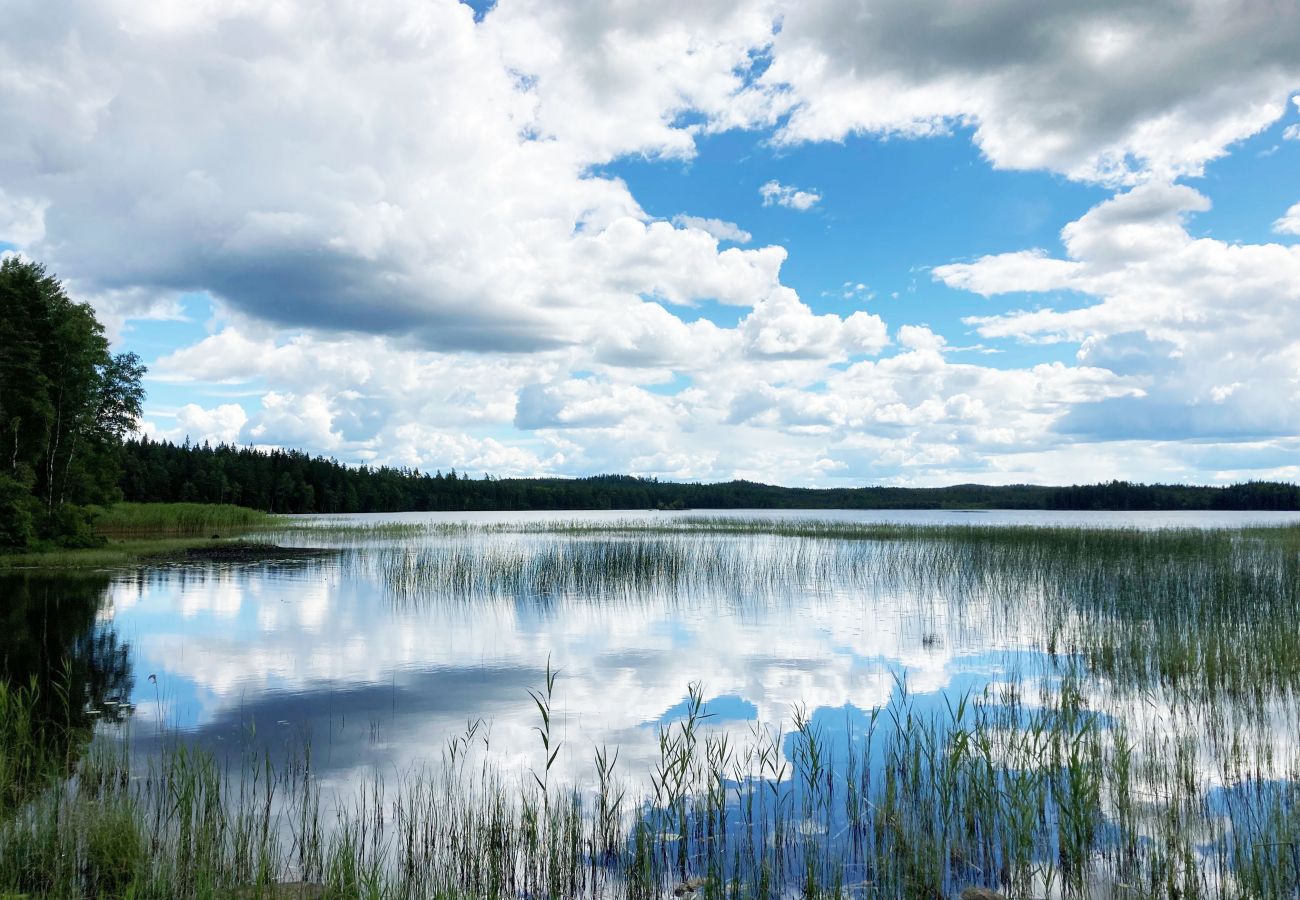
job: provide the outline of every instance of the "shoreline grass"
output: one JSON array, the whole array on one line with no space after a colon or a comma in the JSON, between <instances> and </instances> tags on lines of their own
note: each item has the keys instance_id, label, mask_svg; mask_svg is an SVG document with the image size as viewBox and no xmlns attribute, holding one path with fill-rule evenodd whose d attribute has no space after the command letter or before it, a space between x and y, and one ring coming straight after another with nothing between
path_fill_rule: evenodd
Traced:
<instances>
[{"instance_id":1,"label":"shoreline grass","mask_svg":"<svg viewBox=\"0 0 1300 900\"><path fill-rule=\"evenodd\" d=\"M209 547L227 546L236 539L277 527L281 519L266 513L231 505L186 503L166 504L120 503L101 511L95 517L94 532L104 542L97 546L78 548L53 547L0 553L0 571L55 570L86 570L127 567L183 558L188 551Z\"/></svg>"},{"instance_id":2,"label":"shoreline grass","mask_svg":"<svg viewBox=\"0 0 1300 900\"><path fill-rule=\"evenodd\" d=\"M121 745L102 742L87 752L74 778L23 798L0 824L0 890L49 897L273 897L292 882L328 898L554 897L646 898L689 894L705 897L952 897L969 885L999 889L1011 897L1086 897L1117 890L1131 897L1283 897L1300 890L1300 876L1286 850L1300 841L1300 752L1278 761L1291 780L1275 782L1246 770L1225 783L1231 801L1214 801L1222 790L1202 772L1195 735L1154 726L1128 732L1090 708L1075 675L1064 671L1056 682L961 697L937 715L916 708L906 694L872 713L864 729L842 747L830 742L823 723L795 707L788 728L756 726L744 744L710 728L701 687L692 684L682 719L659 727L659 753L646 794L629 791L615 753L593 750L593 776L586 785L548 783L543 773L552 746L543 712L534 766L521 773L501 767L476 725L451 738L436 763L395 775L374 774L336 795L322 789L307 746L279 765L252 749L226 765L212 755L173 743L159 756L136 762ZM0 712L23 712L21 694ZM9 741L15 729L0 723L0 736Z\"/></svg>"},{"instance_id":3,"label":"shoreline grass","mask_svg":"<svg viewBox=\"0 0 1300 900\"><path fill-rule=\"evenodd\" d=\"M121 502L107 508L95 518L95 532L106 537L182 536L242 533L275 525L279 519L269 513L229 504L172 503L135 503Z\"/></svg>"},{"instance_id":4,"label":"shoreline grass","mask_svg":"<svg viewBox=\"0 0 1300 900\"><path fill-rule=\"evenodd\" d=\"M60 549L0 554L0 572L93 570L130 567L182 556L187 550L214 545L209 537L160 537L111 540L99 547L72 549Z\"/></svg>"}]
</instances>

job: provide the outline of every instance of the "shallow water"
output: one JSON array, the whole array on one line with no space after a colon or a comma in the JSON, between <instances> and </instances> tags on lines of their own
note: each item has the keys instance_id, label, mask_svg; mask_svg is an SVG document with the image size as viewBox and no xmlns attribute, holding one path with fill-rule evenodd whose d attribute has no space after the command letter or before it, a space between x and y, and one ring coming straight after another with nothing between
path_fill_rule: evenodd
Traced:
<instances>
[{"instance_id":1,"label":"shallow water","mask_svg":"<svg viewBox=\"0 0 1300 900\"><path fill-rule=\"evenodd\" d=\"M812 738L825 756L827 791L845 791L860 770L867 811L894 803L889 784L916 797L880 819L903 838L876 831L868 857L887 861L962 810L942 805L946 783L970 804L965 853L1004 867L1016 852L1047 872L1069 844L1098 856L1096 897L1128 877L1165 878L1171 852L1196 861L1195 879L1210 893L1251 865L1276 874L1269 847L1289 845L1300 763L1293 736L1300 731L1300 567L1294 530L1223 531L1295 522L1300 516L1256 513L764 512L699 518L698 514L650 513L408 515L309 519L265 538L282 545L333 548L334 554L253 562L164 566L67 578L18 576L0 582L8 602L0 652L8 675L72 682L72 706L99 722L100 736L148 755L176 737L236 762L251 748L291 762L310 745L312 773L339 799L362 786L444 766L458 737L472 732L474 748L506 778L527 787L535 774L591 792L595 748L618 747L618 775L634 796L647 796L664 762L662 733L703 699L702 733L733 748L774 748L776 755L736 755L726 773L726 829L739 828L741 797L751 783L782 784L782 802L799 809ZM838 840L848 826L837 802L792 825L799 838ZM551 699L553 764L547 772L531 691L543 689L548 666L559 671ZM965 857L935 860L913 851L948 889L983 872ZM1053 896L1036 869L1015 879L1026 889ZM910 878L858 858L862 877ZM1076 839L1065 833L1069 809L1088 811ZM1106 782L1106 791L1081 796L1088 771ZM1023 811L1028 831L1009 837ZM1005 799L1023 781L1024 802Z\"/></svg>"},{"instance_id":2,"label":"shallow water","mask_svg":"<svg viewBox=\"0 0 1300 900\"><path fill-rule=\"evenodd\" d=\"M656 727L680 716L689 684L701 683L712 725L745 735L758 723L788 725L797 704L837 733L906 691L914 702L938 709L959 695L1046 673L1042 622L1017 615L1005 596L954 596L941 580L927 585L905 574L881 577L890 546L746 534L711 538L649 537L646 552L653 557L669 546L684 554L680 572L587 573L575 583L545 584L519 575L530 566L555 564L558 552L581 573L586 551L611 542L591 535L433 534L374 539L345 539L339 556L295 561L165 567L67 580L39 580L41 597L61 597L53 612L25 626L46 636L45 666L61 655L76 655L109 714L131 708L129 734L141 746L178 729L187 740L210 747L312 745L318 773L338 784L365 773L403 771L438 759L448 741L482 718L495 756L522 772L537 763L536 713L526 691L540 687L548 660L560 672L554 699L562 745L554 777L585 776L595 745L619 746L626 772L644 772L657 754ZM725 517L931 524L1221 527L1297 520L1297 515L1249 513L1094 513L887 511L741 511ZM332 517L331 522L613 523L682 521L682 513L470 513ZM439 570L450 557L474 567L486 559L500 564L486 575ZM414 584L400 572L431 570L434 575Z\"/></svg>"},{"instance_id":3,"label":"shallow water","mask_svg":"<svg viewBox=\"0 0 1300 900\"><path fill-rule=\"evenodd\" d=\"M309 523L322 522L366 524L387 523L473 523L478 524L560 522L613 523L631 521L660 523L694 518L802 520L812 519L844 523L890 523L912 525L1020 525L1054 527L1134 528L1145 529L1172 528L1238 528L1256 525L1273 526L1300 523L1300 511L1110 511L955 509L939 510L895 509L868 510L740 509L670 511L503 511L419 512L298 516L289 518Z\"/></svg>"}]
</instances>

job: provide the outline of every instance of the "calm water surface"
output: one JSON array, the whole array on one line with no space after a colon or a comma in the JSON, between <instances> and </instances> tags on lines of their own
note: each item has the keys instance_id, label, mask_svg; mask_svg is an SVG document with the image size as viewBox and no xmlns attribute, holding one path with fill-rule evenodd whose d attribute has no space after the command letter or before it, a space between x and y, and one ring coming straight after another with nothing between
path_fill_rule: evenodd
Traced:
<instances>
[{"instance_id":1,"label":"calm water surface","mask_svg":"<svg viewBox=\"0 0 1300 900\"><path fill-rule=\"evenodd\" d=\"M707 524L676 513L492 513L311 518L262 537L282 547L324 549L255 562L186 564L58 577L32 574L0 577L0 662L9 677L46 679L41 702L60 704L59 683L108 747L149 755L174 739L212 751L238 777L266 752L290 774L308 746L327 821L365 795L375 815L388 809L381 784L399 796L429 772L459 780L471 755L525 808L533 775L546 770L530 690L542 689L548 665L556 670L551 739L562 741L547 783L573 785L595 804L593 752L618 747L618 781L635 803L615 814L662 860L678 859L673 877L726 863L747 879L782 852L778 868L792 897L807 864L839 859L859 895L891 883L900 895L951 896L969 883L1011 884L1010 896L1130 897L1133 884L1153 885L1150 896L1297 896L1300 849L1300 530L1221 530L1300 523L1296 513L734 512ZM675 744L660 733L687 714L693 696L705 700L704 741ZM477 735L457 765L444 765L458 735ZM426 824L437 834L446 811L435 805ZM439 803L467 788L438 782ZM670 772L695 774L661 795ZM294 816L274 825L292 846ZM691 793L694 812L672 799L674 789ZM1009 529L1017 526L1082 526L1071 531ZM989 526L926 532L917 525ZM751 857L709 855L744 845Z\"/></svg>"},{"instance_id":2,"label":"calm water surface","mask_svg":"<svg viewBox=\"0 0 1300 900\"><path fill-rule=\"evenodd\" d=\"M591 535L435 534L355 542L336 556L293 561L156 568L25 587L28 594L59 598L57 618L10 609L9 643L25 633L29 653L73 656L91 686L139 746L178 729L192 742L233 752L252 741L275 750L310 741L318 772L339 784L366 773L403 771L437 760L447 741L474 720L485 720L494 756L523 770L537 761L536 713L526 692L541 685L548 659L560 671L555 700L563 739L558 775L585 776L596 744L619 745L628 772L646 771L657 752L655 727L681 715L689 683L701 682L714 727L745 733L757 723L789 723L794 704L802 704L833 733L852 726L905 689L923 709L1042 669L1041 623L1021 621L985 596L961 601L912 578L865 582L850 575L874 549L766 535L710 538L686 554L687 571L670 578L606 578L594 571L575 584L547 585L532 573L538 562L599 540ZM735 511L724 516L922 524L1015 524L1156 527L1220 527L1300 521L1300 515L1251 513L1098 513L875 511ZM614 522L637 513L438 513L337 517L345 522ZM412 563L491 560L490 572L446 569L450 577L411 583ZM660 523L679 514L645 513L637 518ZM281 542L311 543L298 533Z\"/></svg>"}]
</instances>

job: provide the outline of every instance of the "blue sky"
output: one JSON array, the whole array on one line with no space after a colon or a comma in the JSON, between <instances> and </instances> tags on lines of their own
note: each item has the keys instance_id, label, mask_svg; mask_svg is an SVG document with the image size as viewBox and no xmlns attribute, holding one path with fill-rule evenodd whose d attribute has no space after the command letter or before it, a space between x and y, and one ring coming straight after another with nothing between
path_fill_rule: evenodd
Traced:
<instances>
[{"instance_id":1,"label":"blue sky","mask_svg":"<svg viewBox=\"0 0 1300 900\"><path fill-rule=\"evenodd\" d=\"M930 140L849 137L842 143L805 145L787 149L773 149L767 132L732 132L700 141L698 157L688 161L619 160L604 170L625 180L650 214L667 218L682 212L739 223L753 235L752 243L781 245L790 252L781 277L818 313L842 313L859 307L882 313L892 325L928 325L955 338L966 331L959 320L972 309L971 299L933 282L926 272L935 265L1031 245L1060 252L1059 227L1108 195L1102 189L1073 183L1050 173L996 171L983 160L965 132ZM822 199L807 212L761 203L759 187L772 180L818 192ZM1018 365L1043 357L1027 346L1003 348ZM739 315L712 308L711 320L733 326Z\"/></svg>"},{"instance_id":2,"label":"blue sky","mask_svg":"<svg viewBox=\"0 0 1300 900\"><path fill-rule=\"evenodd\" d=\"M8 66L34 77L0 86L0 247L45 262L101 313L119 348L137 351L150 365L144 432L156 438L297 447L343 459L506 475L623 472L702 481L741 477L791 484L1067 482L1114 478L1205 482L1300 477L1300 111L1300 12L1230 3L1059 4L881 0L460 4L450 0L391 0L351 14L290 1L269 12L258 5L166 2L147 8L86 0L22 1L0 46Z\"/></svg>"}]
</instances>

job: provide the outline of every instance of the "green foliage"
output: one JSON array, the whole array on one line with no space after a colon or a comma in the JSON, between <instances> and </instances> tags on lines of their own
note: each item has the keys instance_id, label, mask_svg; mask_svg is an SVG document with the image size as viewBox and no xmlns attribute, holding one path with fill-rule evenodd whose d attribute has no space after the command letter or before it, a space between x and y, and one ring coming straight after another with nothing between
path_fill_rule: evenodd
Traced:
<instances>
[{"instance_id":1,"label":"green foliage","mask_svg":"<svg viewBox=\"0 0 1300 900\"><path fill-rule=\"evenodd\" d=\"M97 616L110 579L102 574L51 577L26 574L18 575L0 574L0 669L0 683L16 691L39 685L24 698L30 705L28 711L44 746L61 748L54 754L62 759L75 754L72 748L79 736L88 735L96 721L119 722L127 712L122 702L132 689L128 647L119 642L114 628Z\"/></svg>"},{"instance_id":2,"label":"green foliage","mask_svg":"<svg viewBox=\"0 0 1300 900\"><path fill-rule=\"evenodd\" d=\"M144 832L143 823L132 802L128 798L99 803L91 808L85 824L85 859L83 867L88 895L103 897L118 897L125 896L137 873L147 868L148 856L147 838Z\"/></svg>"},{"instance_id":3,"label":"green foliage","mask_svg":"<svg viewBox=\"0 0 1300 900\"><path fill-rule=\"evenodd\" d=\"M40 515L38 533L41 538L58 546L70 549L83 549L100 546L104 542L94 529L95 510L91 508L64 503L57 505Z\"/></svg>"},{"instance_id":4,"label":"green foliage","mask_svg":"<svg viewBox=\"0 0 1300 900\"><path fill-rule=\"evenodd\" d=\"M0 545L12 547L30 544L34 536L82 547L93 541L86 516L68 508L82 505L111 503L118 498L119 445L140 414L144 368L136 354L111 354L103 329L90 305L70 300L59 281L37 263L9 257L0 263L0 470L6 480L0 484ZM36 500L35 505L16 497L16 484ZM36 522L31 521L33 505L44 513Z\"/></svg>"},{"instance_id":5,"label":"green foliage","mask_svg":"<svg viewBox=\"0 0 1300 900\"><path fill-rule=\"evenodd\" d=\"M27 546L35 536L35 520L39 509L39 505L26 486L8 475L0 473L0 550L10 548L19 548Z\"/></svg>"},{"instance_id":6,"label":"green foliage","mask_svg":"<svg viewBox=\"0 0 1300 900\"><path fill-rule=\"evenodd\" d=\"M44 547L0 554L0 574L19 571L51 573L57 571L61 573L100 571L143 564L147 562L185 560L191 550L225 546L226 541L212 542L204 534L180 537L136 537L109 541L91 548L71 549L60 547Z\"/></svg>"},{"instance_id":7,"label":"green foliage","mask_svg":"<svg viewBox=\"0 0 1300 900\"><path fill-rule=\"evenodd\" d=\"M237 532L270 525L275 521L271 516L256 510L228 504L172 503L137 503L123 502L115 504L95 518L95 529L99 534L113 536L166 535L202 535Z\"/></svg>"}]
</instances>

